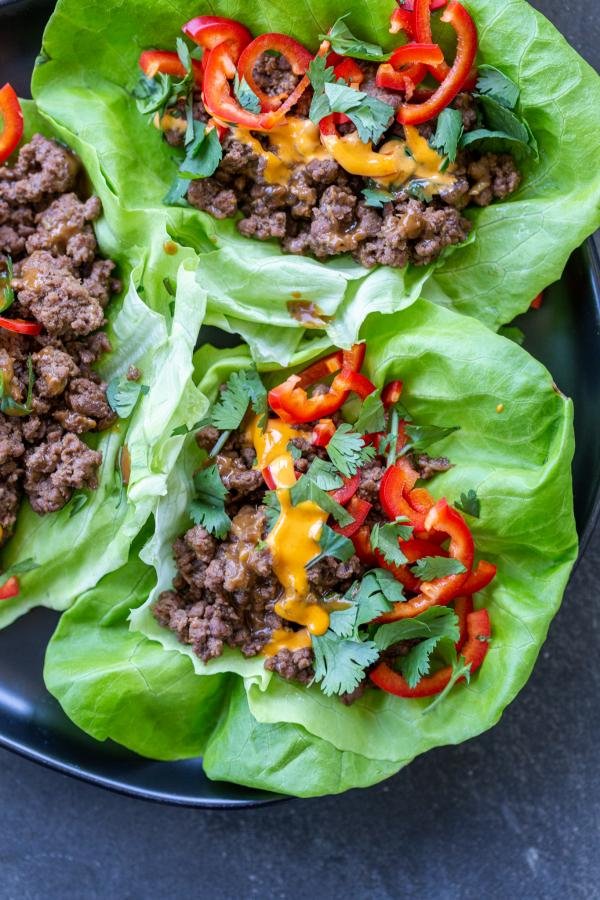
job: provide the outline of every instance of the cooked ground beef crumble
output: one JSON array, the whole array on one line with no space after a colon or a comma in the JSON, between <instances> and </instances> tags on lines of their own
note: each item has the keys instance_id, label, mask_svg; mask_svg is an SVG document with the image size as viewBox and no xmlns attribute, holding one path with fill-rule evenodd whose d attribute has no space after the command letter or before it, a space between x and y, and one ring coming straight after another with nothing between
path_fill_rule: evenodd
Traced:
<instances>
[{"instance_id":1,"label":"cooked ground beef crumble","mask_svg":"<svg viewBox=\"0 0 600 900\"><path fill-rule=\"evenodd\" d=\"M332 159L316 159L296 167L286 185L268 183L264 178L265 162L248 144L240 142L229 132L223 140L223 158L214 176L191 181L186 197L191 205L219 219L241 215L237 223L240 234L262 240L277 238L285 251L295 254L310 254L322 260L348 252L367 269L379 265L403 267L408 263L423 265L433 262L446 247L464 242L473 226L461 212L468 206L487 206L512 194L519 187L520 175L513 158L507 154L482 153L472 149L459 152L453 182L426 202L403 191L381 209L367 205L362 194L363 188L372 186L368 179L348 174ZM284 58L262 55L253 73L262 89L269 94L289 93L297 81ZM397 109L402 99L401 93L378 88L375 83L377 65L362 63L366 78L359 89ZM477 99L470 93L460 93L451 105L461 111L465 132L478 127ZM307 116L311 93L307 91L291 114ZM194 117L206 122L209 118L198 93L194 103ZM380 143L396 136L403 137L403 127L394 123ZM167 140L174 145L183 143L182 131L172 130L166 133ZM419 127L421 134L428 138L436 129L433 121ZM174 114L185 117L184 106ZM266 137L257 135L266 144Z\"/></svg>"},{"instance_id":2,"label":"cooked ground beef crumble","mask_svg":"<svg viewBox=\"0 0 600 900\"><path fill-rule=\"evenodd\" d=\"M92 222L101 214L101 203L96 196L83 201L76 192L81 165L72 153L61 145L36 133L20 151L13 166L0 166L0 269L6 274L9 256L15 269L11 284L16 298L4 316L38 321L43 326L40 336L22 336L0 327L0 377L2 381L3 409L0 414L0 544L10 536L23 492L37 513L44 514L63 508L76 488L97 488L97 471L103 457L79 439L84 433L109 427L115 416L106 400L105 385L91 366L111 347L106 334L98 330L105 322L104 310L112 294L120 289L120 283L112 277L114 262L99 258ZM31 413L24 413L32 369L33 380Z\"/></svg>"},{"instance_id":3,"label":"cooked ground beef crumble","mask_svg":"<svg viewBox=\"0 0 600 900\"><path fill-rule=\"evenodd\" d=\"M217 540L200 525L194 526L175 542L173 549L177 572L172 589L162 593L153 606L153 613L158 622L176 633L182 643L189 644L204 662L221 655L226 646L239 649L247 658L260 654L276 629L293 630L293 626L275 613L274 606L282 598L283 588L274 572L271 551L264 541L268 533L266 509L262 502L266 488L261 472L253 467L256 460L255 449L247 436L241 430L231 436L215 460L223 483L229 492L226 509L234 524L225 540ZM342 594L367 571L355 554L346 563L327 556L309 569L310 592L317 600L330 593ZM284 650L265 658L265 667L285 678L307 683L313 678L312 649ZM358 494L373 504L372 521L381 520L382 512L377 513L379 485L386 468L374 461L362 469ZM302 475L316 456L326 458L326 451L309 443L310 430L305 438L295 438L292 443L303 453L294 463L297 476ZM432 459L423 454L410 460L423 479L451 466L447 458ZM196 434L198 446L209 453L219 437L219 430L207 425ZM352 702L361 692L354 692L352 697L342 696L343 702ZM403 651L395 645L394 651L397 656Z\"/></svg>"}]
</instances>

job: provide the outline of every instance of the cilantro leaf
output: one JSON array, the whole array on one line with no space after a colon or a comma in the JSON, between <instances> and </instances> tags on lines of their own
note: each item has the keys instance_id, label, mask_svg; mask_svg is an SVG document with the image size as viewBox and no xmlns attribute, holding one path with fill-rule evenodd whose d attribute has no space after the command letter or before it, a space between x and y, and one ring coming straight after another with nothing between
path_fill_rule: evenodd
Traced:
<instances>
[{"instance_id":1,"label":"cilantro leaf","mask_svg":"<svg viewBox=\"0 0 600 900\"><path fill-rule=\"evenodd\" d=\"M136 104L140 113L144 115L150 115L156 112L160 112L168 103L173 91L173 81L172 77L161 73L152 78L142 74L132 92L132 96L136 99Z\"/></svg>"},{"instance_id":2,"label":"cilantro leaf","mask_svg":"<svg viewBox=\"0 0 600 900\"><path fill-rule=\"evenodd\" d=\"M454 646L450 647L452 672L450 680L442 692L436 696L432 703L427 706L423 711L424 715L430 713L437 705L443 701L460 679L464 678L468 685L470 680L471 670L471 664L466 662L462 656L458 659Z\"/></svg>"},{"instance_id":3,"label":"cilantro leaf","mask_svg":"<svg viewBox=\"0 0 600 900\"><path fill-rule=\"evenodd\" d=\"M240 80L237 71L234 78L234 94L240 106L249 111L257 114L261 112L261 104L259 98L249 85L244 77Z\"/></svg>"},{"instance_id":4,"label":"cilantro leaf","mask_svg":"<svg viewBox=\"0 0 600 900\"><path fill-rule=\"evenodd\" d=\"M341 639L330 631L321 636L314 636L312 640L312 646L315 659L315 681L320 684L321 689L326 696L352 692L362 680L366 668L377 660L379 655L378 650L371 641L366 642Z\"/></svg>"},{"instance_id":5,"label":"cilantro leaf","mask_svg":"<svg viewBox=\"0 0 600 900\"><path fill-rule=\"evenodd\" d=\"M325 84L330 83L335 81L334 70L332 66L327 67L326 56L318 56L313 59L308 68L307 73L315 95L323 93Z\"/></svg>"},{"instance_id":6,"label":"cilantro leaf","mask_svg":"<svg viewBox=\"0 0 600 900\"><path fill-rule=\"evenodd\" d=\"M330 615L329 629L340 637L349 637L356 636L356 623L358 607L355 603L349 603L344 608L333 610Z\"/></svg>"},{"instance_id":7,"label":"cilantro leaf","mask_svg":"<svg viewBox=\"0 0 600 900\"><path fill-rule=\"evenodd\" d=\"M386 569L371 569L357 585L353 585L343 598L357 605L357 616L355 624L357 628L363 624L369 623L383 613L390 611L393 602L405 601L402 585Z\"/></svg>"},{"instance_id":8,"label":"cilantro leaf","mask_svg":"<svg viewBox=\"0 0 600 900\"><path fill-rule=\"evenodd\" d=\"M267 392L255 368L233 372L226 383L225 387L212 411L211 418L211 424L221 430L234 430L240 426L250 403L257 414L265 414L267 407Z\"/></svg>"},{"instance_id":9,"label":"cilantro leaf","mask_svg":"<svg viewBox=\"0 0 600 900\"><path fill-rule=\"evenodd\" d=\"M327 452L332 462L339 472L348 477L353 476L363 464L374 458L376 452L374 447L364 445L362 436L358 431L354 431L352 426L346 422L339 426L327 445Z\"/></svg>"},{"instance_id":10,"label":"cilantro leaf","mask_svg":"<svg viewBox=\"0 0 600 900\"><path fill-rule=\"evenodd\" d=\"M344 21L348 13L337 20L326 35L318 35L321 41L330 40L332 50L340 55L369 61L382 62L388 60L391 55L384 52L381 46L357 38L350 30Z\"/></svg>"},{"instance_id":11,"label":"cilantro leaf","mask_svg":"<svg viewBox=\"0 0 600 900\"><path fill-rule=\"evenodd\" d=\"M130 381L125 377L114 377L109 383L106 390L107 402L112 409L120 418L124 419L129 417L133 411L138 401L140 396L147 394L149 391L149 387L138 382Z\"/></svg>"},{"instance_id":12,"label":"cilantro leaf","mask_svg":"<svg viewBox=\"0 0 600 900\"><path fill-rule=\"evenodd\" d=\"M417 617L400 620L379 626L372 638L379 650L383 651L400 641L435 637L439 639L446 638L453 642L458 641L459 635L458 618L451 608L439 606L434 606L422 613Z\"/></svg>"},{"instance_id":13,"label":"cilantro leaf","mask_svg":"<svg viewBox=\"0 0 600 900\"><path fill-rule=\"evenodd\" d=\"M463 128L462 116L459 110L447 107L439 115L435 134L431 137L429 142L431 146L441 154L447 157L450 162L454 162L456 158L458 146L464 129Z\"/></svg>"},{"instance_id":14,"label":"cilantro leaf","mask_svg":"<svg viewBox=\"0 0 600 900\"><path fill-rule=\"evenodd\" d=\"M312 463L305 475L313 480L319 488L326 491L335 490L342 487L343 481L335 467L332 463L317 457Z\"/></svg>"},{"instance_id":15,"label":"cilantro leaf","mask_svg":"<svg viewBox=\"0 0 600 900\"><path fill-rule=\"evenodd\" d=\"M460 574L467 571L464 565L458 560L453 558L439 557L423 557L417 561L417 563L410 568L415 576L424 581L429 581L455 574Z\"/></svg>"},{"instance_id":16,"label":"cilantro leaf","mask_svg":"<svg viewBox=\"0 0 600 900\"><path fill-rule=\"evenodd\" d=\"M458 426L450 426L446 427L433 425L415 425L409 424L405 426L405 434L409 437L409 442L402 449L403 454L409 451L420 451L424 450L431 445L438 442L461 428Z\"/></svg>"},{"instance_id":17,"label":"cilantro leaf","mask_svg":"<svg viewBox=\"0 0 600 900\"><path fill-rule=\"evenodd\" d=\"M290 441L287 446L287 450L295 461L302 457L302 452L300 448L295 445Z\"/></svg>"},{"instance_id":18,"label":"cilantro leaf","mask_svg":"<svg viewBox=\"0 0 600 900\"><path fill-rule=\"evenodd\" d=\"M176 177L170 187L166 195L163 197L162 202L166 205L188 206L186 196L190 183L190 179Z\"/></svg>"},{"instance_id":19,"label":"cilantro leaf","mask_svg":"<svg viewBox=\"0 0 600 900\"><path fill-rule=\"evenodd\" d=\"M318 486L310 477L303 475L290 490L290 497L293 505L295 506L302 502L309 500L313 502L317 505L325 512L333 516L339 524L343 527L352 523L353 519L351 515L325 491Z\"/></svg>"},{"instance_id":20,"label":"cilantro leaf","mask_svg":"<svg viewBox=\"0 0 600 900\"><path fill-rule=\"evenodd\" d=\"M381 209L386 204L394 201L395 198L393 194L387 191L364 188L362 192L366 205L372 207Z\"/></svg>"},{"instance_id":21,"label":"cilantro leaf","mask_svg":"<svg viewBox=\"0 0 600 900\"><path fill-rule=\"evenodd\" d=\"M431 183L425 179L412 179L406 187L406 193L410 196L427 204L428 203L432 202Z\"/></svg>"},{"instance_id":22,"label":"cilantro leaf","mask_svg":"<svg viewBox=\"0 0 600 900\"><path fill-rule=\"evenodd\" d=\"M476 89L479 94L489 95L496 101L506 108L511 110L515 108L519 98L519 87L506 75L491 65L483 64L478 67L478 79L476 85Z\"/></svg>"},{"instance_id":23,"label":"cilantro leaf","mask_svg":"<svg viewBox=\"0 0 600 900\"><path fill-rule=\"evenodd\" d=\"M333 557L343 562L347 561L355 554L354 546L351 540L335 531L326 524L323 526L319 540L321 552L308 563L307 568L311 568L326 557Z\"/></svg>"},{"instance_id":24,"label":"cilantro leaf","mask_svg":"<svg viewBox=\"0 0 600 900\"><path fill-rule=\"evenodd\" d=\"M537 143L528 124L508 108L488 94L478 95L479 105L483 113L484 127L480 127L463 135L460 143L461 147L469 146L474 143L486 142L492 150L497 147L502 148L507 141L510 145L516 144L523 150L537 157L538 153Z\"/></svg>"},{"instance_id":25,"label":"cilantro leaf","mask_svg":"<svg viewBox=\"0 0 600 900\"><path fill-rule=\"evenodd\" d=\"M399 540L409 540L413 531L413 527L404 523L409 520L404 519L400 519L395 522L384 524L376 523L371 530L370 543L373 550L379 550L387 562L396 565L401 565L407 562L407 558L399 547Z\"/></svg>"},{"instance_id":26,"label":"cilantro leaf","mask_svg":"<svg viewBox=\"0 0 600 900\"><path fill-rule=\"evenodd\" d=\"M380 397L376 391L367 396L363 402L359 415L354 424L354 430L362 434L381 432L385 429L386 422L384 406Z\"/></svg>"},{"instance_id":27,"label":"cilantro leaf","mask_svg":"<svg viewBox=\"0 0 600 900\"><path fill-rule=\"evenodd\" d=\"M428 673L429 669L431 655L437 646L440 639L437 637L430 637L412 647L408 654L400 659L400 669L408 684L411 688L415 687L424 675Z\"/></svg>"},{"instance_id":28,"label":"cilantro leaf","mask_svg":"<svg viewBox=\"0 0 600 900\"><path fill-rule=\"evenodd\" d=\"M189 508L189 514L195 524L204 526L209 533L220 539L224 539L230 530L231 521L225 510L224 500L228 493L221 480L217 465L212 465L194 474L194 484L196 495Z\"/></svg>"},{"instance_id":29,"label":"cilantro leaf","mask_svg":"<svg viewBox=\"0 0 600 900\"><path fill-rule=\"evenodd\" d=\"M207 128L203 122L194 121L193 126L194 135L193 139L186 147L186 154L185 158L179 167L179 177L191 180L208 177L215 172L222 158L222 148L216 128Z\"/></svg>"},{"instance_id":30,"label":"cilantro leaf","mask_svg":"<svg viewBox=\"0 0 600 900\"><path fill-rule=\"evenodd\" d=\"M13 265L11 256L7 255L2 262L3 267L0 271L0 313L5 312L12 304L15 298L14 291L12 287L13 269Z\"/></svg>"},{"instance_id":31,"label":"cilantro leaf","mask_svg":"<svg viewBox=\"0 0 600 900\"><path fill-rule=\"evenodd\" d=\"M268 530L271 531L275 525L281 513L281 506L275 490L265 492L263 499L263 504L265 508Z\"/></svg>"},{"instance_id":32,"label":"cilantro leaf","mask_svg":"<svg viewBox=\"0 0 600 900\"><path fill-rule=\"evenodd\" d=\"M480 517L481 506L480 501L475 490L470 488L466 493L461 493L459 501L455 501L454 506L459 510L467 514L476 518Z\"/></svg>"},{"instance_id":33,"label":"cilantro leaf","mask_svg":"<svg viewBox=\"0 0 600 900\"><path fill-rule=\"evenodd\" d=\"M394 111L393 107L363 92L349 87L345 84L325 83L324 90L329 106L328 113L337 112L346 114L356 127L360 140L365 143L369 141L377 143L391 124L394 117Z\"/></svg>"}]
</instances>

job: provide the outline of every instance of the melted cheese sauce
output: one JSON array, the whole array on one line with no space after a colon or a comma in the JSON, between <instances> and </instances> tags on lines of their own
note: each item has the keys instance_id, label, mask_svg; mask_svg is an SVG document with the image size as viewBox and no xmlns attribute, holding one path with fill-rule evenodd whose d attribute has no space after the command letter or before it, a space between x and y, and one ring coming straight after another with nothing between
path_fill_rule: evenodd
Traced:
<instances>
[{"instance_id":1,"label":"melted cheese sauce","mask_svg":"<svg viewBox=\"0 0 600 900\"><path fill-rule=\"evenodd\" d=\"M283 619L305 627L300 631L291 633L281 629L282 634L275 633L262 652L272 655L285 647L291 650L290 642L301 642L293 650L310 645L310 634L319 635L325 633L329 624L329 613L322 605L310 601L308 576L306 566L320 551L319 538L328 514L312 501L304 501L293 507L290 497L290 489L296 482L293 457L287 448L290 440L300 433L278 419L269 420L265 432L261 432L256 418L250 427L252 440L257 454L257 467L262 469L268 466L275 485L281 511L277 521L266 539L273 558L273 569L284 589L282 598L275 606L275 612Z\"/></svg>"},{"instance_id":2,"label":"melted cheese sauce","mask_svg":"<svg viewBox=\"0 0 600 900\"><path fill-rule=\"evenodd\" d=\"M396 139L386 142L378 151L374 150L371 142L363 143L356 132L343 136L321 135L318 127L308 119L296 117L288 117L285 122L268 133L269 149L265 149L251 131L239 127L232 130L234 137L251 148L264 162L264 176L266 183L287 185L295 166L317 159L334 159L346 172L372 178L384 187L405 185L410 180L416 179L428 182L428 190L432 195L442 186L451 185L454 181L455 164L449 165L444 173L439 170L444 158L430 147L428 141L412 126L404 126L405 140Z\"/></svg>"}]
</instances>

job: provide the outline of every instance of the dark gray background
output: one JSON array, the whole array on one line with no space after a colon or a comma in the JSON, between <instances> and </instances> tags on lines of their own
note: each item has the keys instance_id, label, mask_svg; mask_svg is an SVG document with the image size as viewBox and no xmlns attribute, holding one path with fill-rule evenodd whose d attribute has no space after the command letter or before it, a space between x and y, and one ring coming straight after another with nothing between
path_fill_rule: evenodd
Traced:
<instances>
[{"instance_id":1,"label":"dark gray background","mask_svg":"<svg viewBox=\"0 0 600 900\"><path fill-rule=\"evenodd\" d=\"M319 896L449 898L594 898L600 896L600 807L598 690L600 686L597 659L600 630L597 578L600 568L600 534L598 530L571 583L530 682L494 730L459 747L433 751L381 786L332 798L288 803L247 811L201 811L158 806L115 795L50 771L0 750L0 898L114 898L205 897L217 898ZM596 17L598 0L538 0L537 4L593 66L600 69L600 26ZM45 17L42 3L18 26L14 17L0 19L13 38L14 56L0 60L0 83L10 78L23 94L27 90L16 63Z\"/></svg>"}]
</instances>

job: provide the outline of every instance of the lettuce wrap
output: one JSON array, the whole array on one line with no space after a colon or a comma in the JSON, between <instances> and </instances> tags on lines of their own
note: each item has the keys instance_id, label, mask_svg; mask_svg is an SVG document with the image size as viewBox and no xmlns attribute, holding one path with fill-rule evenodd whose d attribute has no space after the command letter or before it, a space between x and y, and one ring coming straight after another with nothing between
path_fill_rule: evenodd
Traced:
<instances>
[{"instance_id":1,"label":"lettuce wrap","mask_svg":"<svg viewBox=\"0 0 600 900\"><path fill-rule=\"evenodd\" d=\"M160 0L150 5L134 0L124 3L111 0L101 5L60 0L44 35L43 49L34 72L32 91L42 110L71 133L95 148L102 171L124 211L140 211L146 219L148 233L165 228L181 243L199 252L198 282L208 293L207 322L243 334L259 360L280 362L289 361L306 327L291 316L287 306L291 292L301 287L303 300L316 302L327 320L326 331L332 343L347 345L354 341L364 317L374 311L389 313L411 304L420 295L474 317L495 329L526 309L535 295L559 277L571 251L600 224L600 174L594 166L581 166L581 158L596 148L596 110L600 104L600 79L549 23L524 0L498 4L492 0L465 0L479 31L479 62L497 67L519 85L521 109L535 137L540 154L520 159L524 178L521 188L507 201L467 212L474 224L472 239L433 265L421 268L366 270L346 256L324 264L310 258L282 255L274 241L264 243L240 236L232 220L219 221L190 207L166 206L161 202L173 180L180 157L138 111L131 92L137 80L139 51L155 47L173 50L183 22L203 12L240 18L256 34L268 31L288 32L315 51L319 32L326 32L339 16L349 14L346 22L355 34L389 48L399 41L388 33L391 0L299 2L292 7L278 0L241 6L232 0L200 4L187 0L175 3Z\"/></svg>"},{"instance_id":2,"label":"lettuce wrap","mask_svg":"<svg viewBox=\"0 0 600 900\"><path fill-rule=\"evenodd\" d=\"M570 469L573 450L572 403L558 391L547 371L516 344L491 332L484 325L421 299L408 308L388 317L371 316L360 331L368 346L365 373L379 386L397 377L404 381L403 401L418 423L460 425L438 447L455 465L431 482L432 493L453 503L464 492L475 488L481 503L480 518L470 520L478 552L498 566L498 577L476 599L490 610L493 640L484 665L468 684L459 685L429 712L429 700L404 700L372 689L348 708L316 687L296 686L263 669L263 658L246 659L232 649L206 665L153 618L150 606L161 591L170 586L175 570L172 554L172 541L190 526L188 507L193 495L192 476L200 458L191 432L156 509L154 532L137 557L80 598L63 617L46 651L45 683L75 723L99 739L111 738L149 758L172 759L201 754L208 777L301 796L314 796L377 783L431 747L461 742L492 726L526 682L560 601L577 552ZM250 351L243 347L226 352L206 345L195 355L196 382L207 406L230 373L251 365ZM270 365L261 368L277 384L283 377L282 369ZM292 361L300 366L311 358L305 348Z\"/></svg>"},{"instance_id":3,"label":"lettuce wrap","mask_svg":"<svg viewBox=\"0 0 600 900\"><path fill-rule=\"evenodd\" d=\"M186 272L183 265L177 278L175 257L168 257L162 246L168 235L155 229L150 243L143 234L139 245L128 245L122 234L128 232L99 170L93 150L80 141L70 144L84 162L92 191L101 196L105 210L96 227L100 253L117 261L124 294L113 298L107 309L108 332L113 352L104 355L96 369L107 382L121 378L134 363L140 368L144 387L131 413L103 433L88 436L89 445L103 453L98 490L79 492L61 511L40 517L23 500L14 533L0 553L0 572L32 560L36 567L19 575L20 594L0 605L0 628L34 606L41 605L61 610L67 608L75 597L99 582L103 575L125 564L131 543L151 514L159 496L165 492L167 475L179 454L183 437L170 435L173 428L200 413L204 403L191 381L191 355L204 308L203 296L195 283L193 272ZM31 102L23 102L27 136L37 132L67 142L69 137L41 117ZM165 307L160 295L167 294L163 281L171 269L173 277L173 314L166 317L148 304ZM127 486L123 484L120 461L124 446L129 451L131 470ZM177 412L183 398L186 408L181 422Z\"/></svg>"}]
</instances>

